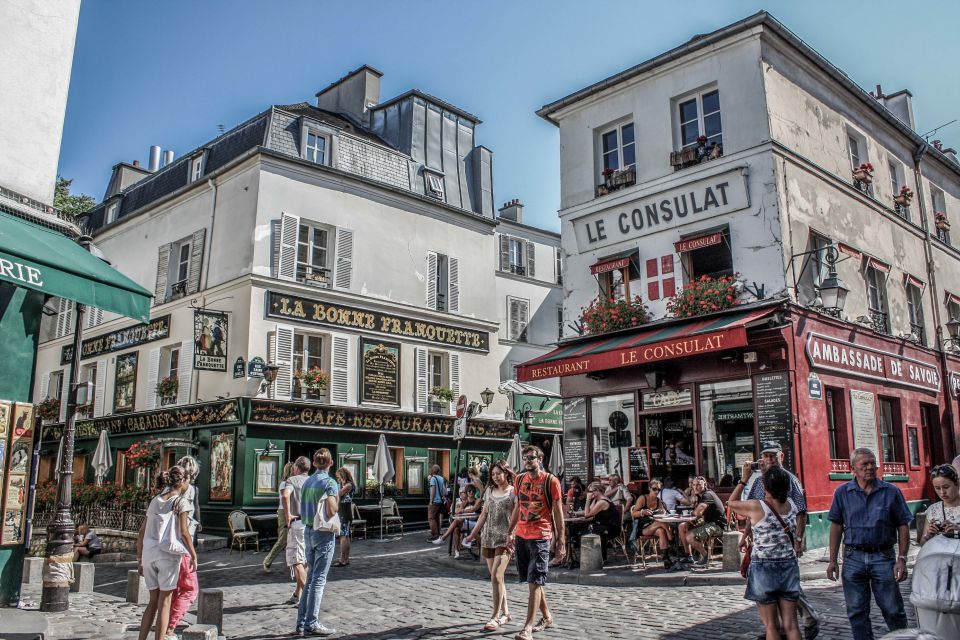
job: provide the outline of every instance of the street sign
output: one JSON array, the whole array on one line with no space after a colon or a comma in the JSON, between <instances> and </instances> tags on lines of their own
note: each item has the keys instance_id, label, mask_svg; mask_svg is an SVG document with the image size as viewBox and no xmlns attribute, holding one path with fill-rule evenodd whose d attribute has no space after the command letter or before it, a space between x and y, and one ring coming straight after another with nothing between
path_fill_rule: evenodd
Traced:
<instances>
[{"instance_id":1,"label":"street sign","mask_svg":"<svg viewBox=\"0 0 960 640\"><path fill-rule=\"evenodd\" d=\"M460 419L464 417L466 411L467 405L467 399L466 395L460 395L457 402L456 411L456 418Z\"/></svg>"},{"instance_id":2,"label":"street sign","mask_svg":"<svg viewBox=\"0 0 960 640\"><path fill-rule=\"evenodd\" d=\"M626 414L621 411L614 411L609 416L608 420L611 428L618 432L624 431L628 426L629 420Z\"/></svg>"},{"instance_id":3,"label":"street sign","mask_svg":"<svg viewBox=\"0 0 960 640\"><path fill-rule=\"evenodd\" d=\"M466 433L466 423L467 421L465 417L461 417L456 419L454 423L453 436L453 440L461 440L465 437Z\"/></svg>"}]
</instances>

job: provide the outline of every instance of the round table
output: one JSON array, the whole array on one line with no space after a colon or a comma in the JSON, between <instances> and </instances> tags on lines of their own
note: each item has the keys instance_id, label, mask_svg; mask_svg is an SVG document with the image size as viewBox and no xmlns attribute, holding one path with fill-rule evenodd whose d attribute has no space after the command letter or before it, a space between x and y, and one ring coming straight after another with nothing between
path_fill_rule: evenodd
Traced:
<instances>
[{"instance_id":1,"label":"round table","mask_svg":"<svg viewBox=\"0 0 960 640\"><path fill-rule=\"evenodd\" d=\"M565 516L564 521L565 525L568 529L566 537L566 557L565 562L561 565L571 569L574 568L579 559L579 554L574 542L574 538L570 533L569 528L572 526L586 525L593 522L594 518L581 515L576 515L572 516Z\"/></svg>"}]
</instances>

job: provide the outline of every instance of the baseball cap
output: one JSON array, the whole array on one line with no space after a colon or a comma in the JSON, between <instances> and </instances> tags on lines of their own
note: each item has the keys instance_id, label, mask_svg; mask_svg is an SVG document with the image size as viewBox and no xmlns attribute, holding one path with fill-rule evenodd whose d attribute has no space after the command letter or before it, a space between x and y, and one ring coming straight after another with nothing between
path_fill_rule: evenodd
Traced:
<instances>
[{"instance_id":1,"label":"baseball cap","mask_svg":"<svg viewBox=\"0 0 960 640\"><path fill-rule=\"evenodd\" d=\"M778 453L782 452L782 447L778 442L772 441L767 441L762 443L761 448L761 453Z\"/></svg>"}]
</instances>

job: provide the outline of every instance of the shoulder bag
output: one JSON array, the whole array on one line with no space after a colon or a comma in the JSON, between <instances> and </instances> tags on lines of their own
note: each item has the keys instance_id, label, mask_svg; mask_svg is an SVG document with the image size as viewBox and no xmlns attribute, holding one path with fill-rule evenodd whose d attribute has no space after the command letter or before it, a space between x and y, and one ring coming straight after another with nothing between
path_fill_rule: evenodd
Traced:
<instances>
[{"instance_id":1,"label":"shoulder bag","mask_svg":"<svg viewBox=\"0 0 960 640\"><path fill-rule=\"evenodd\" d=\"M179 496L173 499L173 503L170 510L165 513L160 513L156 515L161 519L159 547L162 551L174 555L183 555L189 552L181 540L179 526L180 502L183 498Z\"/></svg>"},{"instance_id":2,"label":"shoulder bag","mask_svg":"<svg viewBox=\"0 0 960 640\"><path fill-rule=\"evenodd\" d=\"M328 517L326 511L326 501L327 497L325 493L329 486L329 480L324 488L324 495L317 505L317 512L314 518L313 526L314 530L331 533L335 535L339 535L341 530L341 522L338 511L333 516Z\"/></svg>"}]
</instances>

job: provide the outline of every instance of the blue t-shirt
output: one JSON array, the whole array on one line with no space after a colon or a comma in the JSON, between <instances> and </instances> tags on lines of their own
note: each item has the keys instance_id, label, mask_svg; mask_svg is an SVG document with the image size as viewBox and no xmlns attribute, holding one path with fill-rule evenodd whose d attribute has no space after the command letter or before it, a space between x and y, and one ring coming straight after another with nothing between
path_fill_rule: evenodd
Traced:
<instances>
[{"instance_id":1,"label":"blue t-shirt","mask_svg":"<svg viewBox=\"0 0 960 640\"><path fill-rule=\"evenodd\" d=\"M301 519L307 527L311 527L317 513L317 508L320 501L328 496L338 497L339 486L335 479L331 478L326 471L317 471L306 480L301 491L301 500L300 509Z\"/></svg>"},{"instance_id":2,"label":"blue t-shirt","mask_svg":"<svg viewBox=\"0 0 960 640\"><path fill-rule=\"evenodd\" d=\"M441 504L444 502L445 494L445 481L441 476L435 475L430 478L431 486L435 488L434 494L432 499L432 503L437 504Z\"/></svg>"},{"instance_id":3,"label":"blue t-shirt","mask_svg":"<svg viewBox=\"0 0 960 640\"><path fill-rule=\"evenodd\" d=\"M897 543L897 527L911 524L913 517L900 490L895 485L876 479L873 490L868 494L862 490L854 479L836 488L832 504L828 516L830 522L844 526L844 544L851 545L892 546Z\"/></svg>"}]
</instances>

